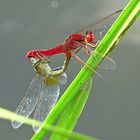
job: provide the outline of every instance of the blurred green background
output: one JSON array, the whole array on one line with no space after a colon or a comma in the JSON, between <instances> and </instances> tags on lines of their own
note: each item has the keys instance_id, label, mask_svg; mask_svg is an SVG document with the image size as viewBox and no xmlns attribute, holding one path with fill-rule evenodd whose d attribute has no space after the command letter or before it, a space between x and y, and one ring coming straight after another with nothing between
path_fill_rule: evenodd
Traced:
<instances>
[{"instance_id":1,"label":"blurred green background","mask_svg":"<svg viewBox=\"0 0 140 140\"><path fill-rule=\"evenodd\" d=\"M43 0L39 1L35 0L1 0L0 3L0 74L0 106L14 111L25 93L28 85L34 76L33 70L25 55L26 52L33 49L49 49L63 42L69 34L73 33L102 18L116 11L124 8L129 1L129 0L118 1L106 0L105 1L99 0ZM98 70L107 80L105 81L96 75L93 84L93 88L85 108L75 129L75 130L98 138L104 140L134 140L140 138L140 108L139 110L140 102L140 73L139 75L140 67L140 45L139 41L140 25L140 20L139 18L113 51L111 57L117 62L117 69L113 71ZM9 121L0 120L0 139L7 140L16 140L14 139L26 140L30 139L34 133L33 132L31 127L24 125L17 130L13 129ZM67 84L61 88L61 95L68 86L80 69L80 65L73 61L67 69L68 80ZM53 66L60 66L63 64L64 56L58 55L53 58Z\"/></svg>"}]
</instances>

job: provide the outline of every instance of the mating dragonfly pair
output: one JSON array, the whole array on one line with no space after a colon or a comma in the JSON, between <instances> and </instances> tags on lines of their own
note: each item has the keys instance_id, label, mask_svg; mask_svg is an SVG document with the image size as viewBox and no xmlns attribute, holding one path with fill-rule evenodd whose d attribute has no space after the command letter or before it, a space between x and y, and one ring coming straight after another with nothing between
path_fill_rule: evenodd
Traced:
<instances>
[{"instance_id":1,"label":"mating dragonfly pair","mask_svg":"<svg viewBox=\"0 0 140 140\"><path fill-rule=\"evenodd\" d=\"M37 74L30 84L25 95L15 111L15 113L26 117L29 117L34 110L34 114L33 119L43 122L50 112L55 105L57 101L60 91L60 84L62 85L66 83L67 81L67 75L64 73L67 67L72 56L81 63L84 64L86 63L75 54L80 51L78 50L82 50L84 51L86 55L91 55L98 44L98 43L104 36L114 22L117 18L120 15L121 11L117 11L96 23L91 25L80 31L76 33L70 35L63 44L59 45L52 49L48 50L33 50L27 53L27 56L32 64L33 67ZM63 66L59 68L53 69L49 66L49 60L46 58L61 53L65 53L66 55L66 59ZM13 116L11 123L14 128L18 128L25 122L17 122ZM88 65L86 66L98 75L102 76L98 73ZM39 129L33 123L33 129L35 132ZM113 65L115 65L115 64L112 59Z\"/></svg>"}]
</instances>

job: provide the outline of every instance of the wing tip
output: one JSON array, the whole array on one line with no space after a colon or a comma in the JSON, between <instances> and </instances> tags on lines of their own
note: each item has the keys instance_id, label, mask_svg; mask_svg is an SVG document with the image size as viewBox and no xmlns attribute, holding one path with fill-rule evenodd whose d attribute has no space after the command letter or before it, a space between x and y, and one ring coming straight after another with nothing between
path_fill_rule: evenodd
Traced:
<instances>
[{"instance_id":1,"label":"wing tip","mask_svg":"<svg viewBox=\"0 0 140 140\"><path fill-rule=\"evenodd\" d=\"M15 121L11 121L11 124L14 129L18 129L23 123L22 123Z\"/></svg>"}]
</instances>

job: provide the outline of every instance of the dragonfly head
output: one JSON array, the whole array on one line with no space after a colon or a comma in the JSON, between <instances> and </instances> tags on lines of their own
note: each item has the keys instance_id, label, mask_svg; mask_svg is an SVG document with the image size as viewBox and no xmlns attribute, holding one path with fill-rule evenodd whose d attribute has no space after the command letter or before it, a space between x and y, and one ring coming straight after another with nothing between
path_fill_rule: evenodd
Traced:
<instances>
[{"instance_id":1,"label":"dragonfly head","mask_svg":"<svg viewBox=\"0 0 140 140\"><path fill-rule=\"evenodd\" d=\"M42 59L42 57L38 54L37 50L34 50L27 52L26 55L29 59L29 60L32 64L36 64L38 61Z\"/></svg>"},{"instance_id":2,"label":"dragonfly head","mask_svg":"<svg viewBox=\"0 0 140 140\"><path fill-rule=\"evenodd\" d=\"M27 52L26 55L29 59L29 60L32 64L36 64L37 63L39 59L36 55L36 54L35 50L34 50Z\"/></svg>"},{"instance_id":3,"label":"dragonfly head","mask_svg":"<svg viewBox=\"0 0 140 140\"><path fill-rule=\"evenodd\" d=\"M86 34L85 38L85 42L89 43L94 41L95 36L94 36L93 32L89 31L87 31Z\"/></svg>"},{"instance_id":4,"label":"dragonfly head","mask_svg":"<svg viewBox=\"0 0 140 140\"><path fill-rule=\"evenodd\" d=\"M28 57L30 62L34 65L35 64L37 63L39 59L35 57Z\"/></svg>"}]
</instances>

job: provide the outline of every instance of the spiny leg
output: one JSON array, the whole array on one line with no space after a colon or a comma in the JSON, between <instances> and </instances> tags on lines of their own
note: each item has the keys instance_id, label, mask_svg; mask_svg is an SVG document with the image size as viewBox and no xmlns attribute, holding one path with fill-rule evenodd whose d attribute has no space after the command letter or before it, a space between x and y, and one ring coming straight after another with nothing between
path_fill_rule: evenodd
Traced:
<instances>
[{"instance_id":1,"label":"spiny leg","mask_svg":"<svg viewBox=\"0 0 140 140\"><path fill-rule=\"evenodd\" d=\"M91 54L95 54L95 53L102 56L102 54L98 52L93 51L93 50L88 47L87 49L89 57ZM116 64L114 60L108 56L106 55L107 56L103 56L110 61L115 67L116 65ZM89 43L87 44L91 47L92 45L92 48L96 47ZM99 42L95 43L98 45ZM114 69L117 67L113 68Z\"/></svg>"},{"instance_id":2,"label":"spiny leg","mask_svg":"<svg viewBox=\"0 0 140 140\"><path fill-rule=\"evenodd\" d=\"M90 47L95 49L97 47L100 41L97 41L97 42L93 42L97 44L93 45L87 42L84 41L83 42L77 42L81 44L85 50L84 51L87 55L91 55L91 52L93 52L93 51L91 51L91 49L89 49L89 47L88 46L90 46ZM90 51L89 51L90 50Z\"/></svg>"},{"instance_id":3,"label":"spiny leg","mask_svg":"<svg viewBox=\"0 0 140 140\"><path fill-rule=\"evenodd\" d=\"M83 44L82 43L80 47L78 47L78 48L75 52L74 50L72 51L76 54L83 48Z\"/></svg>"},{"instance_id":4,"label":"spiny leg","mask_svg":"<svg viewBox=\"0 0 140 140\"><path fill-rule=\"evenodd\" d=\"M100 42L99 40L98 40L95 45L90 44L92 43L84 42L85 45L90 46L90 47L95 49L98 45Z\"/></svg>"}]
</instances>

